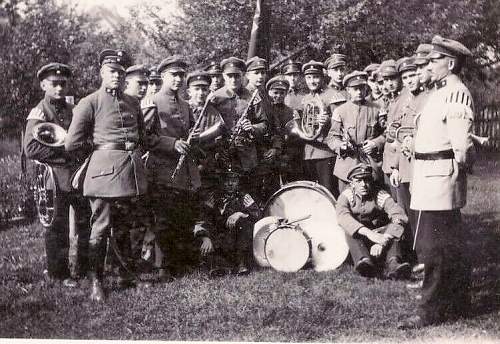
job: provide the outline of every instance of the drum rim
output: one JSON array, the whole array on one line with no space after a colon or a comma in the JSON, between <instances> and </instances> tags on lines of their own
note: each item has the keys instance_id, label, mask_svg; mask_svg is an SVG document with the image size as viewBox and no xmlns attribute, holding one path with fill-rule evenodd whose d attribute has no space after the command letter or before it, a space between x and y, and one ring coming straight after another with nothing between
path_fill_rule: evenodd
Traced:
<instances>
[{"instance_id":1,"label":"drum rim","mask_svg":"<svg viewBox=\"0 0 500 344\"><path fill-rule=\"evenodd\" d=\"M263 213L268 214L267 211L270 204L272 200L276 198L278 195L282 193L288 189L295 187L300 186L304 187L308 189L317 190L319 189L332 203L335 209L337 204L337 201L331 192L324 186L316 182L305 180L300 181L295 181L288 183L284 185L278 190L273 193L266 202L263 208ZM274 215L266 215L268 216L272 216Z\"/></svg>"},{"instance_id":2,"label":"drum rim","mask_svg":"<svg viewBox=\"0 0 500 344\"><path fill-rule=\"evenodd\" d=\"M311 239L304 230L299 230L291 228L278 228L274 230L266 237L264 245L264 254L266 259L269 264L270 267L277 271L280 271L285 272L287 271L277 269L272 263L273 259L269 259L267 255L267 244L270 237L275 233L279 231L285 231L283 230L289 231L300 232L300 233L302 237L305 241L307 246L307 256L304 263L296 270L294 271L298 271L302 269L312 257L312 246Z\"/></svg>"}]
</instances>

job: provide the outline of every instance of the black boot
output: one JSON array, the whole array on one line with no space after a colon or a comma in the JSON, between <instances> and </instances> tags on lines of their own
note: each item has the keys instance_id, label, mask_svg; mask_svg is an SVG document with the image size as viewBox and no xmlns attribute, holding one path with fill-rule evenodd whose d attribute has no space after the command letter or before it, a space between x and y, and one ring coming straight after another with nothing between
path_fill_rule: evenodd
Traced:
<instances>
[{"instance_id":1,"label":"black boot","mask_svg":"<svg viewBox=\"0 0 500 344\"><path fill-rule=\"evenodd\" d=\"M91 287L91 292L90 299L95 302L103 302L105 299L102 283L104 264L105 247L103 242L97 245L89 247L89 268L88 275Z\"/></svg>"}]
</instances>

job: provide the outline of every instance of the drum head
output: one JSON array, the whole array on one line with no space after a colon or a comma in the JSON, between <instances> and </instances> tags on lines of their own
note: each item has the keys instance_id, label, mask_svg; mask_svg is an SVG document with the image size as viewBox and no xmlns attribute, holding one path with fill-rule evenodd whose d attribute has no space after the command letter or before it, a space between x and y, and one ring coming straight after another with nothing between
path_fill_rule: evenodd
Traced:
<instances>
[{"instance_id":1,"label":"drum head","mask_svg":"<svg viewBox=\"0 0 500 344\"><path fill-rule=\"evenodd\" d=\"M289 272L295 272L301 269L306 263L309 257L309 244L304 234L299 230L288 228L280 228L271 233L268 237L265 244L265 251L266 257L271 267L278 271Z\"/></svg>"},{"instance_id":2,"label":"drum head","mask_svg":"<svg viewBox=\"0 0 500 344\"><path fill-rule=\"evenodd\" d=\"M311 257L313 262L313 266L319 271L333 270L340 266L347 257L349 251L342 228L338 225L335 207L336 201L332 194L324 187L314 182L306 181L300 181L291 183L285 185L270 198L267 203L264 210L264 216L275 216L284 218L292 221L310 215L309 218L298 223L303 230L311 240Z\"/></svg>"},{"instance_id":3,"label":"drum head","mask_svg":"<svg viewBox=\"0 0 500 344\"><path fill-rule=\"evenodd\" d=\"M253 251L255 259L258 265L262 267L269 267L270 265L266 257L264 247L265 249L265 243L268 236L271 232L277 229L278 223L279 218L275 216L269 216L263 218L255 223L254 227L253 236Z\"/></svg>"}]
</instances>

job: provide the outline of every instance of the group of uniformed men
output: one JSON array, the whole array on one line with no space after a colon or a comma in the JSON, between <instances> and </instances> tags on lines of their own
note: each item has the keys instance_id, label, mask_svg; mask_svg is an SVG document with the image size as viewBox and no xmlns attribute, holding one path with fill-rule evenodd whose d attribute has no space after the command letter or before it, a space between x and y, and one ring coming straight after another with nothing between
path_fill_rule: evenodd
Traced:
<instances>
[{"instance_id":1,"label":"group of uniformed men","mask_svg":"<svg viewBox=\"0 0 500 344\"><path fill-rule=\"evenodd\" d=\"M409 319L402 327L419 327L440 322L452 315L465 315L469 304L470 268L464 258L465 229L461 227L460 208L465 205L466 173L470 163L473 106L471 95L457 75L470 51L458 42L435 36L431 44L420 44L414 56L369 65L364 70L348 72L348 56L335 53L323 62L311 60L303 65L291 60L282 69L282 73L270 78L267 61L257 56L245 61L233 56L186 75L188 66L182 58L172 55L150 70L141 65L132 65L130 57L121 50L105 50L99 54L101 87L73 106L64 101L72 71L68 65L52 63L42 67L36 74L46 95L27 117L25 147L28 157L50 164L54 169L63 197L59 197L61 218L45 231L49 278L62 280L64 285L73 286L68 267L68 223L86 224L80 215L88 205L91 213L88 243L88 272L92 301L104 300L103 281L108 235L112 233L119 258L120 284L130 284L130 227L140 222L139 213L150 219L148 231L154 234L154 256L159 280L167 281L178 266L196 261L198 255L215 270L222 264L210 260L219 249L237 274L247 274L252 265L252 231L266 201L283 183L304 179L318 182L335 195L338 221L345 231L355 269L363 276L376 276L382 268L387 278L407 278L412 270L407 262L424 264L424 276L418 315ZM64 147L48 147L33 138L33 126L44 121L56 123L67 130ZM194 242L198 252L193 256L187 254ZM303 77L308 91L300 89ZM188 102L183 95L186 80Z\"/></svg>"}]
</instances>

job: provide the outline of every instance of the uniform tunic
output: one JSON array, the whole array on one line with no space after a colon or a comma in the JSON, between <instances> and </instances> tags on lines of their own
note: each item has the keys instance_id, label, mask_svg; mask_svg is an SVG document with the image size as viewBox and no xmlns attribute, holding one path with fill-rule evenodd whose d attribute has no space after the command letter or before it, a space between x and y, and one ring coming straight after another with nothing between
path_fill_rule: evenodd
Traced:
<instances>
[{"instance_id":1,"label":"uniform tunic","mask_svg":"<svg viewBox=\"0 0 500 344\"><path fill-rule=\"evenodd\" d=\"M262 139L268 130L268 120L265 106L260 96L256 97L251 105L249 109L247 118L251 122L254 129L254 138L252 139L245 137L246 133L242 133L243 138L235 140L236 150L236 155L235 159L238 166L248 173L258 165L257 146L257 142ZM246 88L241 88L235 93L233 93L225 86L215 91L212 101L217 111L219 111L224 121L228 137L241 115L245 112L251 99L253 94L249 92Z\"/></svg>"},{"instance_id":2,"label":"uniform tunic","mask_svg":"<svg viewBox=\"0 0 500 344\"><path fill-rule=\"evenodd\" d=\"M128 142L139 145L143 137L143 121L142 114L138 100L127 95L108 90L103 87L79 101L81 102L73 109L74 115L65 144L66 150L70 152L84 148L90 139L94 147L106 144L124 144ZM145 194L147 187L145 171L142 163L140 150L96 149L91 155L86 174L83 187L84 196L102 198L132 197Z\"/></svg>"},{"instance_id":3,"label":"uniform tunic","mask_svg":"<svg viewBox=\"0 0 500 344\"><path fill-rule=\"evenodd\" d=\"M88 231L88 225L89 207L81 197L71 189L71 175L78 167L78 162L64 151L64 147L51 147L44 145L36 140L33 135L34 126L44 122L57 124L66 130L69 128L73 115L72 110L74 106L62 100L55 100L45 97L31 111L27 118L26 132L23 146L28 158L47 164L52 168L56 183L56 203L57 215L52 225L45 232L45 239L47 262L47 269L50 277L62 279L70 276L69 255L71 254L72 267L84 270L85 259L86 253L78 247L78 238ZM52 181L46 173L46 188L50 191L55 189ZM70 205L74 210L74 214L70 215ZM74 216L71 220L74 226L70 224L70 216ZM72 271L77 274L83 271ZM84 244L80 239L80 245ZM69 243L71 238L73 242Z\"/></svg>"},{"instance_id":4,"label":"uniform tunic","mask_svg":"<svg viewBox=\"0 0 500 344\"><path fill-rule=\"evenodd\" d=\"M376 105L366 101L359 104L349 101L334 110L332 117L331 126L327 141L329 148L337 153L337 159L335 165L334 173L340 180L347 181L347 174L355 165L359 163L359 158L356 153L350 152L345 156L341 156L340 149L342 143L347 133L353 143L357 145L362 145L365 140L372 140L376 146L376 152L371 155L369 159L374 171L374 176L378 176L380 169L377 153L381 152L386 139L383 135L383 130L380 126L379 121L380 108Z\"/></svg>"},{"instance_id":5,"label":"uniform tunic","mask_svg":"<svg viewBox=\"0 0 500 344\"><path fill-rule=\"evenodd\" d=\"M417 129L414 141L415 158L412 188L411 208L419 211L415 221L416 235L415 241L418 258L425 266L421 301L419 307L419 315L430 322L443 320L447 313L462 315L467 314L470 304L471 269L466 244L468 236L467 231L462 225L460 210L466 203L466 170L471 161L472 148L471 131L473 116L473 102L469 91L456 75L452 74L437 82L417 119Z\"/></svg>"},{"instance_id":6,"label":"uniform tunic","mask_svg":"<svg viewBox=\"0 0 500 344\"><path fill-rule=\"evenodd\" d=\"M171 177L174 170L181 155L175 149L175 142L180 139L187 140L190 129L194 123L194 119L192 111L188 103L184 100L176 93L170 90L161 90L146 101L143 102L143 109L148 138L148 143L150 154L147 164L150 180L154 183L172 187L183 190L196 190L201 186L200 177L196 162L189 155L185 159L173 182Z\"/></svg>"},{"instance_id":7,"label":"uniform tunic","mask_svg":"<svg viewBox=\"0 0 500 344\"><path fill-rule=\"evenodd\" d=\"M375 189L368 197L363 198L356 194L351 188L347 188L339 195L336 207L337 218L339 225L345 230L347 240L354 263L357 263L362 257L369 257L369 246L374 244L363 239L365 238L357 234L360 228L365 227L376 231L376 232L389 234L397 239L392 242L385 259L389 259L393 256L400 256L399 240L403 233L404 229L402 225L408 222L408 219L402 208L398 206L388 193L384 190Z\"/></svg>"}]
</instances>

